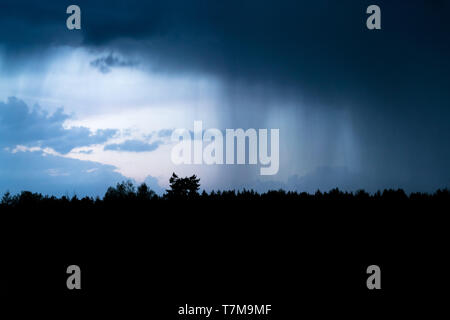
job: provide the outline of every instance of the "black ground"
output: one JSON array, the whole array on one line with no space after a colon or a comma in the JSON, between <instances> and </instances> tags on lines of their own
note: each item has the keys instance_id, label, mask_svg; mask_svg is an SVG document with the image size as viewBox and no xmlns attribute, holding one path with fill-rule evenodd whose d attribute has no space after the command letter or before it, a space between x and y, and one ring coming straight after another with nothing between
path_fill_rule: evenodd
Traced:
<instances>
[{"instance_id":1,"label":"black ground","mask_svg":"<svg viewBox=\"0 0 450 320\"><path fill-rule=\"evenodd\" d=\"M317 316L346 314L363 318L376 314L401 314L421 309L431 311L445 301L450 267L448 261L448 225L445 218L449 211L449 201L394 200L236 201L205 200L179 201L162 200L143 203L115 202L98 206L74 206L69 204L57 206L37 205L3 209L1 215L4 250L3 257L4 301L18 302L24 306L31 304L48 311L56 311L55 304L70 312L97 312L106 314L118 312L144 314L157 318L198 319L203 317L180 317L177 313L178 307L186 304L216 306L223 304L269 304L273 307L269 316L237 316L242 319L284 319L303 316L309 311ZM82 271L82 289L78 291L66 289L67 267L73 264L79 265ZM368 290L366 286L366 268L373 263L381 268L381 290ZM215 313L212 318L237 318ZM428 307L430 302L435 303L433 308Z\"/></svg>"}]
</instances>

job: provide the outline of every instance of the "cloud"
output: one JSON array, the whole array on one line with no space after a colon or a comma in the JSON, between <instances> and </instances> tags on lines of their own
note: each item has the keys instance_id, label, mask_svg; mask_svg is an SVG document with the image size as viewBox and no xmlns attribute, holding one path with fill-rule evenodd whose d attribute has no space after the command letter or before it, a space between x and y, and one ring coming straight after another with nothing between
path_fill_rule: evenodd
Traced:
<instances>
[{"instance_id":1,"label":"cloud","mask_svg":"<svg viewBox=\"0 0 450 320\"><path fill-rule=\"evenodd\" d=\"M158 132L158 137L164 138L166 137L170 137L173 131L172 129L163 129Z\"/></svg>"},{"instance_id":2,"label":"cloud","mask_svg":"<svg viewBox=\"0 0 450 320\"><path fill-rule=\"evenodd\" d=\"M445 23L449 1L434 1L414 0L407 3L383 0L377 3L382 9L383 29L376 32L369 32L365 26L366 9L372 2L365 0L356 3L352 0L335 1L323 0L304 2L287 0L273 1L248 0L244 6L240 1L221 2L196 0L188 1L179 0L142 2L137 0L109 3L100 0L78 1L82 11L82 30L74 32L65 29L64 12L70 1L49 1L44 3L22 0L2 0L7 10L0 10L0 37L5 51L21 52L12 56L22 63L30 52L42 52L41 48L69 45L88 48L94 52L109 54L91 62L100 71L107 72L116 66L130 66L137 57L145 68L178 74L186 72L212 74L227 83L232 90L253 85L266 85L276 94L281 89L293 92L308 104L320 104L339 109L343 103L353 103L360 109L393 109L385 100L397 101L401 108L408 108L409 103L425 99L424 91L448 99L443 86L450 74L448 37L450 24ZM239 93L229 93L240 99Z\"/></svg>"},{"instance_id":3,"label":"cloud","mask_svg":"<svg viewBox=\"0 0 450 320\"><path fill-rule=\"evenodd\" d=\"M84 154L88 154L86 155L91 154L92 154L93 150L81 150L79 151L77 152L79 153Z\"/></svg>"},{"instance_id":4,"label":"cloud","mask_svg":"<svg viewBox=\"0 0 450 320\"><path fill-rule=\"evenodd\" d=\"M160 186L157 179L156 178L151 176L147 176L144 182L149 188L159 195L161 195L165 193L165 189Z\"/></svg>"},{"instance_id":5,"label":"cloud","mask_svg":"<svg viewBox=\"0 0 450 320\"><path fill-rule=\"evenodd\" d=\"M71 174L68 171L62 170L59 168L51 168L46 170L47 174L53 177L62 176L68 176Z\"/></svg>"},{"instance_id":6,"label":"cloud","mask_svg":"<svg viewBox=\"0 0 450 320\"><path fill-rule=\"evenodd\" d=\"M111 52L109 55L95 59L95 60L91 61L90 65L95 68L96 68L101 72L105 74L111 72L111 69L117 67L132 67L138 65L138 63L134 61L128 60L126 60L117 56L114 56Z\"/></svg>"},{"instance_id":7,"label":"cloud","mask_svg":"<svg viewBox=\"0 0 450 320\"><path fill-rule=\"evenodd\" d=\"M5 146L9 147L17 145L21 145L29 147L51 148L60 153L65 154L74 148L96 144L100 144L105 142L116 134L118 130L112 129L100 129L94 132L85 127L78 127L64 128L63 123L71 117L63 112L62 107L52 114L50 114L38 106L30 109L25 102L14 97L10 97L6 102L0 102L0 146Z\"/></svg>"},{"instance_id":8,"label":"cloud","mask_svg":"<svg viewBox=\"0 0 450 320\"><path fill-rule=\"evenodd\" d=\"M12 193L16 193L25 190L47 194L60 196L65 194L71 196L76 193L79 196L103 196L108 186L115 185L116 183L128 179L116 171L115 167L94 162L71 159L53 155L45 154L41 152L22 152L14 153L0 151L0 194L8 190Z\"/></svg>"},{"instance_id":9,"label":"cloud","mask_svg":"<svg viewBox=\"0 0 450 320\"><path fill-rule=\"evenodd\" d=\"M25 190L29 191L58 196L67 195L72 197L75 193L79 196L103 196L109 186L114 186L119 182L130 179L117 172L117 167L110 165L106 165L91 161L86 161L67 158L55 155L47 154L41 151L12 153L0 150L0 195L7 191L15 194ZM145 181L150 188L159 194L161 194L165 191L160 187L155 178L148 176ZM131 179L136 185L136 182Z\"/></svg>"},{"instance_id":10,"label":"cloud","mask_svg":"<svg viewBox=\"0 0 450 320\"><path fill-rule=\"evenodd\" d=\"M397 84L400 79L412 84L405 75L404 64L415 64L421 60L440 61L448 72L445 62L449 52L447 41L450 25L445 22L449 2L414 0L407 3L383 0L377 2L383 13L383 29L379 32L370 32L365 28L366 8L372 1L364 0L356 3L352 0L335 1L323 0L305 2L288 0L272 1L250 0L243 5L241 1L231 0L225 2L194 0L190 1L176 0L143 1L134 0L109 3L99 0L81 0L77 2L82 11L82 29L76 32L67 30L65 24L65 10L71 1L55 1L38 2L27 0L2 0L6 10L0 10L0 38L6 50L19 51L21 55L58 45L84 46L100 52L116 52L124 56L139 56L154 68L165 71L178 72L187 71L212 73L231 80L239 79L255 82L266 82L303 87L307 93L317 99L343 95L357 84L360 94L384 81L390 84ZM93 63L101 70L108 72L112 66L130 63L111 54Z\"/></svg>"},{"instance_id":11,"label":"cloud","mask_svg":"<svg viewBox=\"0 0 450 320\"><path fill-rule=\"evenodd\" d=\"M157 141L150 143L145 142L140 140L127 140L122 143L116 144L109 144L104 147L104 150L122 151L135 152L147 152L156 150L162 143L162 141Z\"/></svg>"}]
</instances>

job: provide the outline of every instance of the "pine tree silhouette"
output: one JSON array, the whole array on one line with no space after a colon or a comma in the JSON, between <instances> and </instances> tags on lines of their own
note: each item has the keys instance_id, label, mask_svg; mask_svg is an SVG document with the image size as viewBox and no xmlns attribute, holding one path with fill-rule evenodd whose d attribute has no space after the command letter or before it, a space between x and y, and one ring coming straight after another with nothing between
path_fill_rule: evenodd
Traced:
<instances>
[{"instance_id":1,"label":"pine tree silhouette","mask_svg":"<svg viewBox=\"0 0 450 320\"><path fill-rule=\"evenodd\" d=\"M198 191L200 187L200 179L194 175L190 177L179 178L174 172L169 180L170 185L170 189L166 190L168 199L193 199L198 198L199 194Z\"/></svg>"}]
</instances>

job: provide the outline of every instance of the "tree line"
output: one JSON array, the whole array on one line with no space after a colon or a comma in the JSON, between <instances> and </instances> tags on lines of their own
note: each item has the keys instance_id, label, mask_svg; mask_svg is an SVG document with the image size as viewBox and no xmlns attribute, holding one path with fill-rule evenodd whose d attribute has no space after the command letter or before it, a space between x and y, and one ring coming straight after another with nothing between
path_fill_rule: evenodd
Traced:
<instances>
[{"instance_id":1,"label":"tree line","mask_svg":"<svg viewBox=\"0 0 450 320\"><path fill-rule=\"evenodd\" d=\"M327 192L317 191L313 194L303 192L279 190L271 190L264 193L259 193L253 190L238 190L212 191L208 193L204 190L200 193L200 179L195 176L180 178L174 172L169 181L169 187L163 195L158 195L144 183L136 186L130 181L119 182L115 187L109 187L103 197L87 197L79 198L75 195L71 197L65 196L59 197L44 195L27 191L14 195L7 191L0 200L0 207L17 207L44 204L66 204L84 206L93 206L101 204L130 203L143 203L156 201L185 200L224 200L228 201L237 200L296 200L313 201L344 200L375 201L379 200L398 201L424 200L429 201L450 201L450 193L449 189L440 189L433 193L425 193L415 192L408 194L402 189L387 189L370 194L363 190L352 192L342 191L336 188Z\"/></svg>"}]
</instances>

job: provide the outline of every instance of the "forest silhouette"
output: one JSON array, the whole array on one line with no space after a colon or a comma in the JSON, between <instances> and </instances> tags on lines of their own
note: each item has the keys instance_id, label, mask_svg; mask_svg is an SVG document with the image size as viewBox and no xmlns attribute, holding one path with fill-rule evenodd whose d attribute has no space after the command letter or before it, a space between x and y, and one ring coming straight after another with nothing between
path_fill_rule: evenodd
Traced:
<instances>
[{"instance_id":1,"label":"forest silhouette","mask_svg":"<svg viewBox=\"0 0 450 320\"><path fill-rule=\"evenodd\" d=\"M71 197L67 196L57 197L26 191L13 195L9 192L5 193L0 202L0 208L12 208L61 205L69 207L88 207L93 208L112 205L133 205L144 206L148 203L174 201L243 201L247 200L254 201L300 201L309 202L314 201L318 202L327 201L355 201L408 202L415 201L438 202L450 200L450 193L448 189L440 189L432 194L428 193L414 192L408 195L403 189L387 189L370 194L363 190L352 192L342 191L337 188L323 192L318 190L313 194L303 192L279 190L271 190L264 193L259 193L253 190L226 190L222 191L200 192L200 180L196 175L182 178L173 173L169 181L169 187L163 195L158 195L144 183L136 187L131 180L118 183L115 187L109 187L103 197L87 197L79 198L75 195Z\"/></svg>"}]
</instances>

